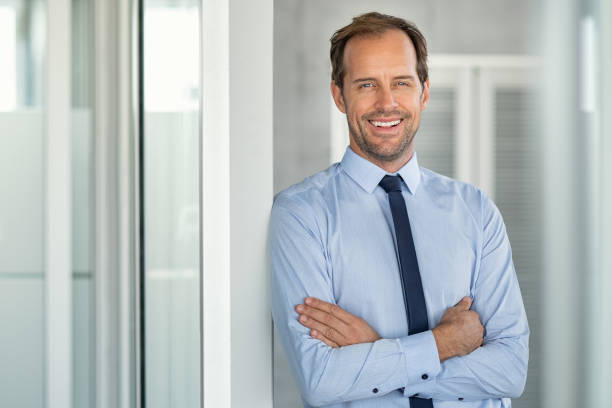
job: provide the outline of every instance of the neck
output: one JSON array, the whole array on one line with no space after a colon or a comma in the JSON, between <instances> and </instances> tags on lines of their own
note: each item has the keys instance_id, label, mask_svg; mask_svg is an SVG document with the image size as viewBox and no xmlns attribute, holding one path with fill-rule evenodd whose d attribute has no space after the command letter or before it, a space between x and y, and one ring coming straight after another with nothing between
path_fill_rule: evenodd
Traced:
<instances>
[{"instance_id":1,"label":"neck","mask_svg":"<svg viewBox=\"0 0 612 408\"><path fill-rule=\"evenodd\" d=\"M413 148L411 144L398 158L391 160L382 160L367 154L362 151L351 141L350 146L353 151L358 155L362 157L386 171L388 173L395 173L411 160L413 153Z\"/></svg>"}]
</instances>

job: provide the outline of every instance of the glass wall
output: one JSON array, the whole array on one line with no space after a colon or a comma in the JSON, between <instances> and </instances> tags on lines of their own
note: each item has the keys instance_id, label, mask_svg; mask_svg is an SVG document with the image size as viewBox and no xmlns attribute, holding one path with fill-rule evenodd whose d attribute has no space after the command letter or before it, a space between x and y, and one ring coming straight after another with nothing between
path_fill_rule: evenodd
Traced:
<instances>
[{"instance_id":1,"label":"glass wall","mask_svg":"<svg viewBox=\"0 0 612 408\"><path fill-rule=\"evenodd\" d=\"M44 63L46 52L46 4L42 1L11 1L1 0L0 5L0 240L0 343L0 390L1 405L22 408L40 408L44 406L45 362L45 319L44 304L45 282L45 160L46 154L44 120Z\"/></svg>"},{"instance_id":2,"label":"glass wall","mask_svg":"<svg viewBox=\"0 0 612 408\"><path fill-rule=\"evenodd\" d=\"M130 260L117 272L118 257L131 258L119 250L132 250L130 238L118 232L120 220L132 222L129 192L119 191L117 177L127 178L135 157L129 157L129 134L115 122L137 120L119 110L128 106L127 97L130 79L117 74L132 61L116 59L129 57L129 24L122 27L115 17L128 21L131 9L118 2L103 3L92 0L69 0L69 9L39 0L0 0L0 305L0 406L42 408L72 398L73 407L90 407L107 404L131 407L134 387L130 364L135 358L132 341L131 288L117 285L131 284ZM200 1L143 1L143 120L143 226L145 320L143 398L148 406L200 407L200 219L199 208L200 136ZM71 314L62 317L62 334L72 334L71 356L61 360L71 365L71 377L67 371L57 374L71 382L64 390L49 398L49 359L47 354L49 317L46 301L54 296L47 287L46 244L54 238L46 232L48 146L45 122L48 102L47 30L70 13L70 90L70 117L70 179L57 181L71 183L71 283L61 289L71 293ZM119 79L125 81L101 97L95 95L96 86ZM100 241L96 242L96 214L109 222ZM95 271L102 256L109 270ZM114 121L97 127L99 140L94 138L94 125L103 121Z\"/></svg>"},{"instance_id":3,"label":"glass wall","mask_svg":"<svg viewBox=\"0 0 612 408\"><path fill-rule=\"evenodd\" d=\"M200 1L173 1L145 0L143 4L143 114L143 187L144 257L144 313L144 394L146 407L200 407L200 215L199 211L200 91Z\"/></svg>"},{"instance_id":4,"label":"glass wall","mask_svg":"<svg viewBox=\"0 0 612 408\"><path fill-rule=\"evenodd\" d=\"M0 323L3 329L0 333L0 391L2 405L14 407L43 407L45 380L45 311L44 307L45 277L45 224L46 199L45 184L46 149L44 122L44 95L47 13L45 1L0 1L0 90L0 258ZM73 0L72 108L71 121L72 145L72 204L74 211L72 215L73 315L73 392L74 406L83 407L92 406L93 335L92 228L92 84L91 69L92 23L91 2L87 0Z\"/></svg>"}]
</instances>

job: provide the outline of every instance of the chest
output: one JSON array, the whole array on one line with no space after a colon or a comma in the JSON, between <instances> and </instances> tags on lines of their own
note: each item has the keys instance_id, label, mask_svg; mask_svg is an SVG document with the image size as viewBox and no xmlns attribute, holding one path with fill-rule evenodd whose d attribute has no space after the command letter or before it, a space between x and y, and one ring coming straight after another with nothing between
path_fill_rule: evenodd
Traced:
<instances>
[{"instance_id":1,"label":"chest","mask_svg":"<svg viewBox=\"0 0 612 408\"><path fill-rule=\"evenodd\" d=\"M372 196L370 202L344 202L334 224L329 226L328 237L327 260L336 302L348 311L365 319L384 337L406 335L408 331L392 216L386 201ZM416 254L427 307L430 328L435 326L447 308L455 304L461 297L470 295L478 264L478 233L469 218L456 208L448 208L431 203L406 200Z\"/></svg>"}]
</instances>

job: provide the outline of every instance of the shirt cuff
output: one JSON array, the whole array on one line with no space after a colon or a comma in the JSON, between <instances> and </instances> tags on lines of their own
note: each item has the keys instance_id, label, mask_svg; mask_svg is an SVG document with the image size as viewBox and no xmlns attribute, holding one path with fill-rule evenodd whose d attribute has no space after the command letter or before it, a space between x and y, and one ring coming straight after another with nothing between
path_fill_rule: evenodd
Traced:
<instances>
[{"instance_id":1,"label":"shirt cuff","mask_svg":"<svg viewBox=\"0 0 612 408\"><path fill-rule=\"evenodd\" d=\"M423 385L434 380L441 370L441 365L436 342L431 329L424 332L404 337L399 339L405 359L406 369L406 386L404 390L404 395L411 396L410 391L410 385Z\"/></svg>"}]
</instances>

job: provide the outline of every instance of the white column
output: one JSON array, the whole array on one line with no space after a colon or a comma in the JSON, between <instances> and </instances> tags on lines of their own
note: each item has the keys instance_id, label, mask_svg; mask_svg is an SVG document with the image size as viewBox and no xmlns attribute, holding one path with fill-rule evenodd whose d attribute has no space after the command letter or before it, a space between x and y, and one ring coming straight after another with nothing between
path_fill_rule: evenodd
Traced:
<instances>
[{"instance_id":1,"label":"white column","mask_svg":"<svg viewBox=\"0 0 612 408\"><path fill-rule=\"evenodd\" d=\"M542 278L543 298L543 316L541 329L543 342L543 387L542 392L544 408L567 408L580 406L582 374L581 360L583 305L583 266L578 263L580 255L576 249L579 238L577 229L576 208L579 194L575 179L575 169L581 163L574 153L577 134L577 43L577 25L578 13L577 2L573 0L546 0L542 11L544 19L542 27L543 39L542 49L544 53L542 85L543 93L542 116L542 127L543 215L542 227L543 235L543 274Z\"/></svg>"},{"instance_id":2,"label":"white column","mask_svg":"<svg viewBox=\"0 0 612 408\"><path fill-rule=\"evenodd\" d=\"M56 0L48 4L46 88L46 132L46 201L47 209L45 217L46 223L45 237L46 247L46 293L45 297L46 317L46 406L50 408L59 408L72 407L72 320L71 261L72 257L71 242L72 229L71 218L71 129L70 124L71 94L71 44L70 40L71 14L71 2L67 0Z\"/></svg>"},{"instance_id":3,"label":"white column","mask_svg":"<svg viewBox=\"0 0 612 408\"><path fill-rule=\"evenodd\" d=\"M594 304L592 311L596 314L592 319L591 331L590 335L595 339L596 349L593 353L589 370L589 381L595 382L589 406L604 406L612 401L612 348L610 347L612 336L612 271L612 216L610 210L612 206L612 149L612 79L610 75L612 71L612 28L609 23L612 19L612 2L605 0L599 0L599 14L596 22L599 40L595 51L599 57L599 71L596 81L596 86L599 91L600 114L599 119L599 182L596 187L599 199L596 218L600 221L597 239L598 251L596 283L597 292L593 294Z\"/></svg>"},{"instance_id":4,"label":"white column","mask_svg":"<svg viewBox=\"0 0 612 408\"><path fill-rule=\"evenodd\" d=\"M466 182L477 185L479 180L478 178L477 153L475 150L477 143L476 139L478 132L476 125L474 104L476 100L475 93L475 71L474 67L467 66L457 67L456 91L455 106L456 121L455 126L455 175L457 179Z\"/></svg>"},{"instance_id":5,"label":"white column","mask_svg":"<svg viewBox=\"0 0 612 408\"><path fill-rule=\"evenodd\" d=\"M273 1L230 0L230 213L231 304L232 318L232 407L272 407L272 334L267 259L267 239L268 221L273 195Z\"/></svg>"},{"instance_id":6,"label":"white column","mask_svg":"<svg viewBox=\"0 0 612 408\"><path fill-rule=\"evenodd\" d=\"M478 154L477 158L478 166L478 187L482 189L487 195L493 199L495 198L495 148L494 109L495 98L493 82L491 77L491 73L487 69L481 68L478 72L479 79L478 84L478 110L479 114L478 125Z\"/></svg>"},{"instance_id":7,"label":"white column","mask_svg":"<svg viewBox=\"0 0 612 408\"><path fill-rule=\"evenodd\" d=\"M231 404L231 351L230 266L230 161L229 48L229 2L225 0L202 0L202 84L201 185L201 263L202 347L201 351L202 365L202 407L230 408Z\"/></svg>"},{"instance_id":8,"label":"white column","mask_svg":"<svg viewBox=\"0 0 612 408\"><path fill-rule=\"evenodd\" d=\"M272 344L266 251L268 217L272 202L273 186L272 160L273 156L272 88L273 80L273 1L223 0L204 0L202 10L203 44L202 67L202 186L201 190L202 232L202 271L203 365L202 382L204 407L272 407Z\"/></svg>"}]
</instances>

